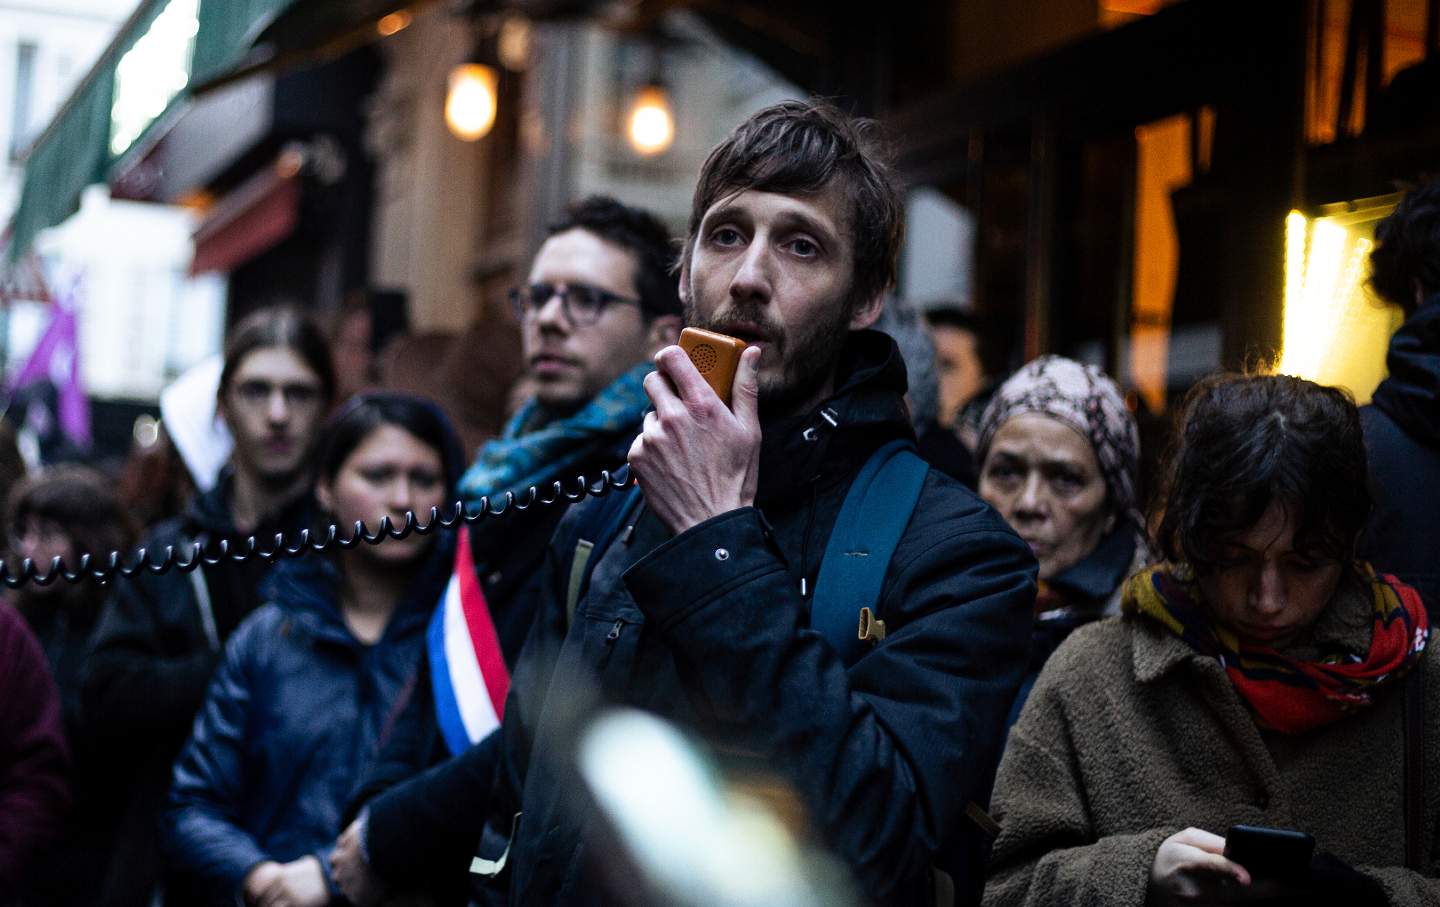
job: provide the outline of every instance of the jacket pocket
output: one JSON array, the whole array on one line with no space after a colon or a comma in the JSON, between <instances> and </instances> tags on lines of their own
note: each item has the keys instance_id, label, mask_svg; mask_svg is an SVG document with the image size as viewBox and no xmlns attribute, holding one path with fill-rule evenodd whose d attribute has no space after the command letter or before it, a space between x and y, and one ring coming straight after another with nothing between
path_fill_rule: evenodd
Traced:
<instances>
[{"instance_id":1,"label":"jacket pocket","mask_svg":"<svg viewBox=\"0 0 1440 907\"><path fill-rule=\"evenodd\" d=\"M612 701L623 698L629 683L645 623L645 616L623 590L612 590L607 594L583 601L577 612L570 642L579 644L579 656L584 666L598 681L604 698Z\"/></svg>"}]
</instances>

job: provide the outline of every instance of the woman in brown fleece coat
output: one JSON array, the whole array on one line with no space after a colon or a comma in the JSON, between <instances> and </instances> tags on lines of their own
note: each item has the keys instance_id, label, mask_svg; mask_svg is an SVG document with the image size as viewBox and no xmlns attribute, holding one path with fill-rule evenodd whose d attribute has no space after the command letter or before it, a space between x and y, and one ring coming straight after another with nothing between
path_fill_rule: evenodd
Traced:
<instances>
[{"instance_id":1,"label":"woman in brown fleece coat","mask_svg":"<svg viewBox=\"0 0 1440 907\"><path fill-rule=\"evenodd\" d=\"M992 856L985 905L1322 904L1440 904L1437 822L1440 814L1440 667L1424 655L1429 620L1414 590L1353 560L1355 540L1370 507L1357 410L1343 393L1294 378L1223 376L1200 384L1186 401L1156 537L1166 562L1127 583L1122 616L1077 630L1046 665L1010 737L992 801L1002 828ZM1308 874L1283 884L1224 857L1225 833L1235 823L1308 831L1318 843ZM1424 784L1406 776L1407 751L1421 765ZM1406 724L1405 707L1412 704L1423 720Z\"/></svg>"}]
</instances>

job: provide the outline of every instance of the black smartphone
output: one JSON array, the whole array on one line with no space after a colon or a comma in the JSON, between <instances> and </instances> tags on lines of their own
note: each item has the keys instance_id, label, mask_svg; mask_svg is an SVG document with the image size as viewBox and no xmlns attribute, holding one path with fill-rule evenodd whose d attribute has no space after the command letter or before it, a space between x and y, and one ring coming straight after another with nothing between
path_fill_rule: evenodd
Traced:
<instances>
[{"instance_id":1,"label":"black smartphone","mask_svg":"<svg viewBox=\"0 0 1440 907\"><path fill-rule=\"evenodd\" d=\"M1242 866L1256 879L1296 880L1304 878L1308 873L1315 845L1314 837L1301 831L1242 825L1234 825L1227 832L1224 854L1226 858Z\"/></svg>"}]
</instances>

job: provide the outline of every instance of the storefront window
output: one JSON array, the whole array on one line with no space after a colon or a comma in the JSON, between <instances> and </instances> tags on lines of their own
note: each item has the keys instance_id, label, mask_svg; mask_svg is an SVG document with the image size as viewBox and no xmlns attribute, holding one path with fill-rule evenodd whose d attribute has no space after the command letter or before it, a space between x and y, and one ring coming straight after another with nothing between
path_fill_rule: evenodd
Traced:
<instances>
[{"instance_id":1,"label":"storefront window","mask_svg":"<svg viewBox=\"0 0 1440 907\"><path fill-rule=\"evenodd\" d=\"M1353 91L1346 110L1345 122L1340 122L1348 43L1352 27L1356 28L1355 74L1363 75L1371 65L1367 58L1371 44L1367 39L1367 30L1378 21L1383 31L1379 85L1383 88L1390 86L1396 75L1422 61L1425 56L1426 0L1327 0L1317 6L1321 14L1310 53L1306 110L1306 138L1312 144L1327 144L1345 136L1359 134L1376 112L1366 110L1366 92L1362 89ZM1364 86L1365 78L1359 78L1358 85Z\"/></svg>"}]
</instances>

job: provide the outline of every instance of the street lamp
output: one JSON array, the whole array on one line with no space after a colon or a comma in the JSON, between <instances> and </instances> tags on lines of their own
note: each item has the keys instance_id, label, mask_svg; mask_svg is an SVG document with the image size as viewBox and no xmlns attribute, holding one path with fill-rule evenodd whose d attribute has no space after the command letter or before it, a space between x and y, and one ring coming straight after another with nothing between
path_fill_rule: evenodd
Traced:
<instances>
[{"instance_id":1,"label":"street lamp","mask_svg":"<svg viewBox=\"0 0 1440 907\"><path fill-rule=\"evenodd\" d=\"M659 82L653 81L641 87L634 96L627 119L627 130L629 141L636 152L644 156L653 156L664 152L673 144L675 133L674 121L668 92Z\"/></svg>"},{"instance_id":2,"label":"street lamp","mask_svg":"<svg viewBox=\"0 0 1440 907\"><path fill-rule=\"evenodd\" d=\"M497 107L498 73L493 66L468 61L455 67L450 71L445 109L445 118L451 133L461 140L470 142L477 141L489 133L495 122Z\"/></svg>"}]
</instances>

